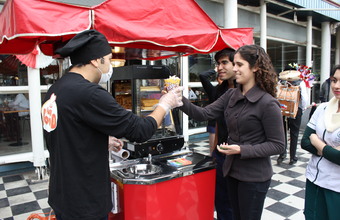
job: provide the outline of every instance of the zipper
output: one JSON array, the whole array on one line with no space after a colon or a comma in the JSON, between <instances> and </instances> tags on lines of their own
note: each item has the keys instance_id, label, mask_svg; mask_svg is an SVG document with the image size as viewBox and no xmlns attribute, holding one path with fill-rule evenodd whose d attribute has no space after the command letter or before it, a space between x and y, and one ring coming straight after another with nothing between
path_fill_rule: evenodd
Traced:
<instances>
[{"instance_id":1,"label":"zipper","mask_svg":"<svg viewBox=\"0 0 340 220\"><path fill-rule=\"evenodd\" d=\"M315 178L312 182L313 183L316 181L319 173L319 164L320 162L323 158L323 156L321 156L317 163L316 168L317 170ZM322 138L325 143L326 143L324 139L325 138L326 128L323 133L323 137Z\"/></svg>"}]
</instances>

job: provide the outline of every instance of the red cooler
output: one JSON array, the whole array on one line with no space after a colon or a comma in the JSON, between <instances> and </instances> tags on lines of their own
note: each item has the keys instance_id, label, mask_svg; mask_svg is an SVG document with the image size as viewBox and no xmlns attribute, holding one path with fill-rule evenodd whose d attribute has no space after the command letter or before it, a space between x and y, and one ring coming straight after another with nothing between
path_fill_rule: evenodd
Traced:
<instances>
[{"instance_id":1,"label":"red cooler","mask_svg":"<svg viewBox=\"0 0 340 220\"><path fill-rule=\"evenodd\" d=\"M154 158L155 162L151 165L139 160L135 160L135 165L140 166L139 169L144 164L145 169L150 169L146 173L133 167L133 161L128 161L126 166L122 163L111 171L112 182L113 202L114 207L109 216L109 220L213 220L214 210L215 177L216 173L214 164L211 162L211 158L195 153L183 153L176 155L171 154L167 157L163 155L158 158ZM178 161L189 161L189 164L184 165L172 164L173 160ZM152 166L159 169L154 169L150 166Z\"/></svg>"}]
</instances>

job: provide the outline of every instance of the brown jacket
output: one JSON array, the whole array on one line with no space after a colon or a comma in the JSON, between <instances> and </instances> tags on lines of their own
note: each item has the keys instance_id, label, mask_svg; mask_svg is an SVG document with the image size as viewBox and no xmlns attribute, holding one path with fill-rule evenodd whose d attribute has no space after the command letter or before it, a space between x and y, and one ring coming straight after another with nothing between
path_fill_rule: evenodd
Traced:
<instances>
[{"instance_id":1,"label":"brown jacket","mask_svg":"<svg viewBox=\"0 0 340 220\"><path fill-rule=\"evenodd\" d=\"M224 175L228 175L241 181L254 182L261 182L269 180L273 174L271 163L270 156L282 153L284 150L284 134L282 116L278 101L273 97L255 85L244 96L239 88L229 90L217 100L213 103L203 108L191 104L189 100L183 98L184 105L180 109L194 119L203 121L214 119L222 115L224 115L228 128L229 135L228 144L236 144L240 146L242 154L227 156L223 168Z\"/></svg>"}]
</instances>

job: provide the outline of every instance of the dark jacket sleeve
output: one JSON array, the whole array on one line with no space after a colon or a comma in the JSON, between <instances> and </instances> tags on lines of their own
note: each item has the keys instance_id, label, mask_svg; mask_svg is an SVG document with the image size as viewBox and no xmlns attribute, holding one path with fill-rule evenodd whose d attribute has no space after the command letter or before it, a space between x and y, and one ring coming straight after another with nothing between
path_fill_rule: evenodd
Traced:
<instances>
[{"instance_id":1,"label":"dark jacket sleeve","mask_svg":"<svg viewBox=\"0 0 340 220\"><path fill-rule=\"evenodd\" d=\"M317 149L312 145L309 138L311 134L316 133L315 130L312 129L307 126L305 130L304 134L301 141L301 145L302 149L304 149L313 154L319 156L317 153ZM340 151L328 145L326 145L323 150L323 157L332 162L338 165L340 165Z\"/></svg>"},{"instance_id":2,"label":"dark jacket sleeve","mask_svg":"<svg viewBox=\"0 0 340 220\"><path fill-rule=\"evenodd\" d=\"M216 74L215 70L212 69L204 72L199 75L200 80L204 89L208 96L209 100L210 104L211 103L214 101L215 101L216 94L216 90L215 86L213 86L211 82L213 78Z\"/></svg>"},{"instance_id":3,"label":"dark jacket sleeve","mask_svg":"<svg viewBox=\"0 0 340 220\"><path fill-rule=\"evenodd\" d=\"M303 136L301 140L301 145L302 149L303 149L315 155L319 155L317 153L317 149L312 145L309 136L310 138L310 135L314 133L315 135L316 131L315 130L307 126L304 132Z\"/></svg>"},{"instance_id":4,"label":"dark jacket sleeve","mask_svg":"<svg viewBox=\"0 0 340 220\"><path fill-rule=\"evenodd\" d=\"M90 99L89 103L85 106L83 112L83 116L84 120L93 127L105 134L113 136L120 138L124 137L131 141L143 142L151 138L157 129L157 124L154 118L150 117L140 117L125 109L117 103L115 99L108 93L104 90L100 89L95 92Z\"/></svg>"},{"instance_id":5,"label":"dark jacket sleeve","mask_svg":"<svg viewBox=\"0 0 340 220\"><path fill-rule=\"evenodd\" d=\"M225 104L225 95L223 95L223 96L214 102L204 107L200 107L191 103L187 98L183 97L182 102L183 100L183 106L179 107L180 111L181 110L190 117L195 120L200 121L210 120L215 119L223 115L224 108Z\"/></svg>"},{"instance_id":6,"label":"dark jacket sleeve","mask_svg":"<svg viewBox=\"0 0 340 220\"><path fill-rule=\"evenodd\" d=\"M325 158L330 161L338 165L340 165L340 151L336 149L333 148L333 147L326 145L323 150L323 154L324 158Z\"/></svg>"}]
</instances>

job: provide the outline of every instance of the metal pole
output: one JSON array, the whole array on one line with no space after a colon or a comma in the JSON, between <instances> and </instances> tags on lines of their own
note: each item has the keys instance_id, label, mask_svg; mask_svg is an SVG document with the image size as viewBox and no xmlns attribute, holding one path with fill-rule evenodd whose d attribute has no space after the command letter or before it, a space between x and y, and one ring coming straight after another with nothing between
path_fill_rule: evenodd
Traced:
<instances>
[{"instance_id":1,"label":"metal pole","mask_svg":"<svg viewBox=\"0 0 340 220\"><path fill-rule=\"evenodd\" d=\"M42 167L45 167L46 163L45 164L46 159L44 153L44 149L43 134L41 116L41 102L40 79L40 73L39 69L28 67L28 79L29 95L30 115L31 137L33 157L33 164L36 168L38 174L38 178L41 178L43 176Z\"/></svg>"},{"instance_id":2,"label":"metal pole","mask_svg":"<svg viewBox=\"0 0 340 220\"><path fill-rule=\"evenodd\" d=\"M184 97L188 98L189 94L188 86L189 82L189 67L188 56L183 57L185 56L180 55L179 59L179 63L180 71L179 73L181 77L182 86L184 87L183 94ZM185 143L187 143L189 140L189 119L188 115L184 114L183 113L182 121L183 119L183 124L182 122L183 128L183 134Z\"/></svg>"}]
</instances>

